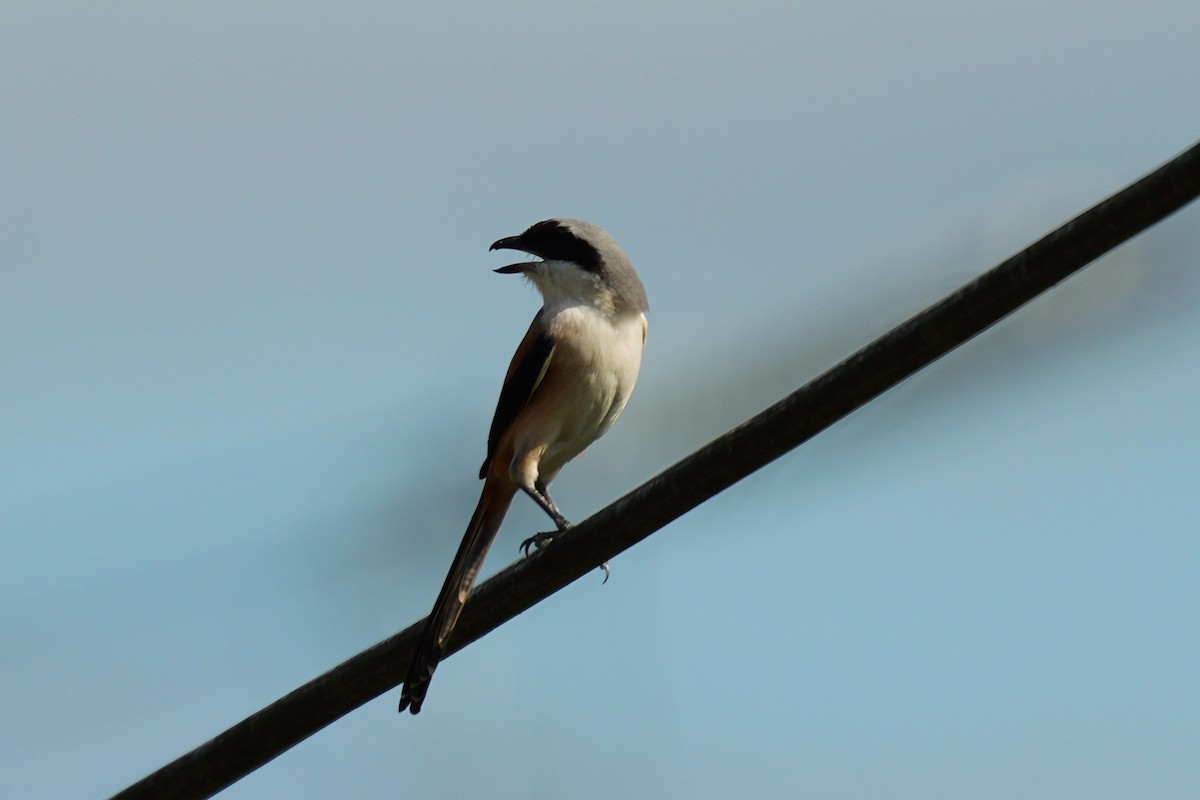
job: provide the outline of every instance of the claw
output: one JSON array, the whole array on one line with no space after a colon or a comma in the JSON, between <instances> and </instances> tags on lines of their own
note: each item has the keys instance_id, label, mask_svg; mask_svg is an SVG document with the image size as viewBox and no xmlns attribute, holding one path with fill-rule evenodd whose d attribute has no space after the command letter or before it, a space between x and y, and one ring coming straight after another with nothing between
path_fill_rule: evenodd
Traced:
<instances>
[{"instance_id":1,"label":"claw","mask_svg":"<svg viewBox=\"0 0 1200 800\"><path fill-rule=\"evenodd\" d=\"M565 530L559 530L557 531L536 533L523 541L519 547L524 557L529 558L531 547L535 553L560 536ZM601 585L606 584L611 574L607 561L602 563L599 567L604 572L604 578Z\"/></svg>"},{"instance_id":2,"label":"claw","mask_svg":"<svg viewBox=\"0 0 1200 800\"><path fill-rule=\"evenodd\" d=\"M561 534L561 530L553 532L539 532L528 538L521 543L520 549L525 557L528 557L530 548L534 548L535 553L547 544L557 538Z\"/></svg>"}]
</instances>

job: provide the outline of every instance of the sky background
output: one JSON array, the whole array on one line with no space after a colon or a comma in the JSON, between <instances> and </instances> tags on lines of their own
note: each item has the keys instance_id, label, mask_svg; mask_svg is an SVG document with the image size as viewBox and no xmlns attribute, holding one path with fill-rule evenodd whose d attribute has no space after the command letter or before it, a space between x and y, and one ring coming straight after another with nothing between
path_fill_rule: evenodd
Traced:
<instances>
[{"instance_id":1,"label":"sky background","mask_svg":"<svg viewBox=\"0 0 1200 800\"><path fill-rule=\"evenodd\" d=\"M506 262L486 246L548 216L584 217L610 230L639 267L653 305L641 383L620 423L557 480L555 500L579 520L1200 138L1200 8L1194 0L881 3L267 3L7 3L0 11L0 707L0 797L106 797L429 611L479 491L476 473L506 362L540 302L531 287L489 271ZM612 561L612 580L588 576L442 665L420 718L399 717L390 691L225 791L224 798L412 797L1194 798L1200 791L1199 491L1200 208L1188 208L807 444ZM545 518L518 498L484 572L504 566Z\"/></svg>"}]
</instances>

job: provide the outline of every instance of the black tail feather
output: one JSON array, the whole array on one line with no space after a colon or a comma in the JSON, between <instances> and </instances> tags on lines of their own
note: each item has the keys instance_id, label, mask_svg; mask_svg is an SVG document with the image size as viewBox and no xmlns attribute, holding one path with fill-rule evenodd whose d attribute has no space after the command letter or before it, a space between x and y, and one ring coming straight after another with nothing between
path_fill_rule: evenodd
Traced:
<instances>
[{"instance_id":1,"label":"black tail feather","mask_svg":"<svg viewBox=\"0 0 1200 800\"><path fill-rule=\"evenodd\" d=\"M399 711L409 710L413 714L419 713L433 675L445 651L446 644L464 606L488 551L497 533L514 495L514 490L498 487L489 479L485 484L478 504L430 615L409 667L400 698Z\"/></svg>"}]
</instances>

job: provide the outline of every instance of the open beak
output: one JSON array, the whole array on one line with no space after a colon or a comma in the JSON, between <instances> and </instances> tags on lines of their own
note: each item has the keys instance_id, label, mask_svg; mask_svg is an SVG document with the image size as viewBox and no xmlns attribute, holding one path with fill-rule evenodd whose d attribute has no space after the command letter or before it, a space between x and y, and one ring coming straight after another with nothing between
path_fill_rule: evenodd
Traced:
<instances>
[{"instance_id":1,"label":"open beak","mask_svg":"<svg viewBox=\"0 0 1200 800\"><path fill-rule=\"evenodd\" d=\"M508 249L529 252L524 247L520 236L509 236L496 241L490 246L489 251L493 251L501 249ZM497 268L493 271L502 274L523 274L541 262L533 261L512 264Z\"/></svg>"}]
</instances>

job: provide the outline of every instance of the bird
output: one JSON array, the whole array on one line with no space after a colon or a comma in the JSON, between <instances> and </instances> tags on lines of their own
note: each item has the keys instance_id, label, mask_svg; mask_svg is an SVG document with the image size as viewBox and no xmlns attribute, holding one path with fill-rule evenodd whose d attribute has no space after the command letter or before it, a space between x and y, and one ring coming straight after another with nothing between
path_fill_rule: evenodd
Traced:
<instances>
[{"instance_id":1,"label":"bird","mask_svg":"<svg viewBox=\"0 0 1200 800\"><path fill-rule=\"evenodd\" d=\"M610 234L590 222L556 217L535 223L520 234L499 239L488 250L515 250L535 258L501 267L494 272L524 276L541 294L543 302L509 364L488 435L486 456L478 474L484 482L480 498L425 625L402 688L398 711L419 714L432 678L489 549L518 490L529 496L554 521L555 532L537 534L524 542L521 549L540 548L572 526L551 498L548 487L562 468L608 430L626 406L638 377L647 333L648 298L640 278L626 254Z\"/></svg>"}]
</instances>

